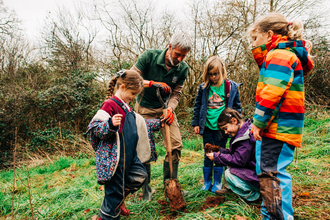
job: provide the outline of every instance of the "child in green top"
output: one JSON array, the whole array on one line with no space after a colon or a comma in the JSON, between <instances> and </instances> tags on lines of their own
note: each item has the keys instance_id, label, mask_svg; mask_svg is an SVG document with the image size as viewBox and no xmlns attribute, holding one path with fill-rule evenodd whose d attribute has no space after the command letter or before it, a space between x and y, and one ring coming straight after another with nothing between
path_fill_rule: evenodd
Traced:
<instances>
[{"instance_id":1,"label":"child in green top","mask_svg":"<svg viewBox=\"0 0 330 220\"><path fill-rule=\"evenodd\" d=\"M240 99L238 89L239 84L227 79L227 74L225 66L222 60L218 56L210 57L207 62L203 73L204 81L199 88L195 103L192 124L195 133L203 135L203 146L208 143L225 148L226 147L227 137L223 131L217 126L219 116L223 110L227 107L237 110L240 114L241 110ZM211 190L214 194L217 190L222 188L221 180L223 169L224 168L216 165L213 168L213 162L204 154L204 165L203 169L204 179L204 185L201 190ZM214 171L214 183L212 187L212 171Z\"/></svg>"}]
</instances>

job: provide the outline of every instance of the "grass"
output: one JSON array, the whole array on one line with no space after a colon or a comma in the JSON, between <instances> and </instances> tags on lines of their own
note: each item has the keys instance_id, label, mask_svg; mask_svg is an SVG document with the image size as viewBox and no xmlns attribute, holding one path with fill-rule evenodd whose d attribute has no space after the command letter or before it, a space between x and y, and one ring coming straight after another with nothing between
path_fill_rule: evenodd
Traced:
<instances>
[{"instance_id":1,"label":"grass","mask_svg":"<svg viewBox=\"0 0 330 220\"><path fill-rule=\"evenodd\" d=\"M52 163L48 161L43 165L28 168L34 218L39 219L88 219L97 214L103 199L103 188L96 183L95 170L95 159L81 156L77 157L60 157ZM194 136L185 139L180 163L179 178L181 187L190 192L184 198L187 203L187 209L183 212L171 213L169 206L163 206L156 202L164 199L164 189L162 181L162 163L165 153L163 145L156 145L159 157L157 162L152 164L152 176L151 185L156 192L152 201L144 202L140 200L140 191L128 197L126 203L132 214L126 219L235 219L235 215L250 219L260 219L259 203L248 204L237 196L231 193L224 196L226 201L214 207L201 209L207 198L215 195L209 192L199 190L203 183L202 170L203 162L202 139ZM295 213L295 219L330 219L330 118L329 113L322 114L315 113L307 115L305 123L303 147L298 149L298 156L287 169L292 176L293 182L293 202ZM17 168L14 196L14 214L12 210L12 200L13 170L4 170L0 172L0 219L11 218L12 213L16 219L29 219L32 215L29 199L28 188L27 167Z\"/></svg>"}]
</instances>

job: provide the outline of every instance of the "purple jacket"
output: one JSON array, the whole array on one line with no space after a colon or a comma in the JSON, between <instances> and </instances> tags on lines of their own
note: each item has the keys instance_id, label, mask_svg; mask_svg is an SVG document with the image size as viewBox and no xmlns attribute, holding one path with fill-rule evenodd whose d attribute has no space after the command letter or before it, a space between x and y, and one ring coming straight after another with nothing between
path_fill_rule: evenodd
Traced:
<instances>
[{"instance_id":1,"label":"purple jacket","mask_svg":"<svg viewBox=\"0 0 330 220\"><path fill-rule=\"evenodd\" d=\"M255 140L253 134L250 133L252 126L250 119L248 119L242 126L235 137L230 140L230 148L228 149L220 148L221 153L214 153L214 160L215 164L225 166L230 166L230 173L234 174L243 180L250 183L256 187L260 188L259 182L256 173L255 145Z\"/></svg>"}]
</instances>

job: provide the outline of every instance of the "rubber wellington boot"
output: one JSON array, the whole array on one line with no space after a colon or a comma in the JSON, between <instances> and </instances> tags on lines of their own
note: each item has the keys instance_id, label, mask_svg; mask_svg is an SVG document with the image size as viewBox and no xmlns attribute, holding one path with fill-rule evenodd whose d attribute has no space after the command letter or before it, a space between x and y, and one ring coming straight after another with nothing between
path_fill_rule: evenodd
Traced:
<instances>
[{"instance_id":1,"label":"rubber wellington boot","mask_svg":"<svg viewBox=\"0 0 330 220\"><path fill-rule=\"evenodd\" d=\"M151 167L150 163L148 163L143 164L147 172L148 176L146 180L142 186L143 198L141 198L145 201L153 200L152 199L152 193L150 185L151 175Z\"/></svg>"},{"instance_id":2,"label":"rubber wellington boot","mask_svg":"<svg viewBox=\"0 0 330 220\"><path fill-rule=\"evenodd\" d=\"M204 184L202 188L201 189L201 190L205 190L209 191L212 186L212 167L203 167L203 168Z\"/></svg>"},{"instance_id":3,"label":"rubber wellington boot","mask_svg":"<svg viewBox=\"0 0 330 220\"><path fill-rule=\"evenodd\" d=\"M179 163L172 163L173 171L172 175L172 179L178 179L178 171Z\"/></svg>"},{"instance_id":4,"label":"rubber wellington boot","mask_svg":"<svg viewBox=\"0 0 330 220\"><path fill-rule=\"evenodd\" d=\"M163 167L163 176L164 174L163 179L164 182L168 180L170 180L170 172L169 163L165 161L164 160Z\"/></svg>"},{"instance_id":5,"label":"rubber wellington boot","mask_svg":"<svg viewBox=\"0 0 330 220\"><path fill-rule=\"evenodd\" d=\"M164 177L164 182L168 180L170 180L170 173L169 162L164 161L163 167ZM172 163L172 171L173 171L172 175L172 179L177 179L178 173L178 169L179 163Z\"/></svg>"},{"instance_id":6,"label":"rubber wellington boot","mask_svg":"<svg viewBox=\"0 0 330 220\"><path fill-rule=\"evenodd\" d=\"M211 190L212 193L216 193L216 191L222 189L222 185L221 180L223 171L223 167L213 167L214 175L214 183Z\"/></svg>"}]
</instances>

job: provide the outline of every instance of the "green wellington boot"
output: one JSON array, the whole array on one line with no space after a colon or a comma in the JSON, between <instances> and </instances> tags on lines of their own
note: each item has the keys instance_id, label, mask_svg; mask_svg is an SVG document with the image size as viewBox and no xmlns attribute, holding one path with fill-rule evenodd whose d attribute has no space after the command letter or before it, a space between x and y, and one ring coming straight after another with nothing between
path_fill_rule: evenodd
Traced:
<instances>
[{"instance_id":1,"label":"green wellington boot","mask_svg":"<svg viewBox=\"0 0 330 220\"><path fill-rule=\"evenodd\" d=\"M150 184L151 178L151 167L150 163L145 163L143 164L147 172L148 176L146 180L142 186L143 198L141 198L145 201L153 200L152 199L152 192Z\"/></svg>"}]
</instances>

